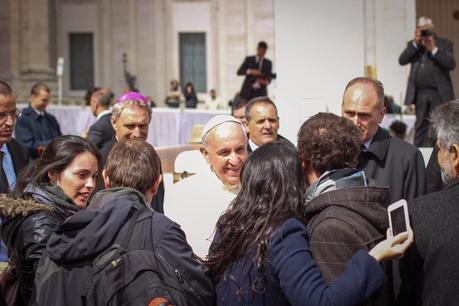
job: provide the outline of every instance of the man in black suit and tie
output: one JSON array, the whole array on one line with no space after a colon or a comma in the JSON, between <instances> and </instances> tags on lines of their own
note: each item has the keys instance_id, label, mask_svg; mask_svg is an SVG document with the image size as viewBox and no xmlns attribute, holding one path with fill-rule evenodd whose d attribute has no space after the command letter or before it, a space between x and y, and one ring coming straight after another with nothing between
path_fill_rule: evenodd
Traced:
<instances>
[{"instance_id":1,"label":"man in black suit and tie","mask_svg":"<svg viewBox=\"0 0 459 306\"><path fill-rule=\"evenodd\" d=\"M16 181L16 177L29 161L28 151L17 141L12 137L16 121L20 114L16 107L16 103L14 94L10 86L6 83L0 80L0 193L9 193L10 189ZM8 259L6 246L2 245L0 251L0 261L5 261Z\"/></svg>"},{"instance_id":2,"label":"man in black suit and tie","mask_svg":"<svg viewBox=\"0 0 459 306\"><path fill-rule=\"evenodd\" d=\"M262 41L258 43L257 52L255 56L247 56L238 70L236 75L244 75L245 77L240 94L247 102L253 98L261 96L267 96L267 86L269 83L272 76L272 64L270 60L264 57L268 47L266 42Z\"/></svg>"},{"instance_id":3,"label":"man in black suit and tie","mask_svg":"<svg viewBox=\"0 0 459 306\"><path fill-rule=\"evenodd\" d=\"M97 121L89 128L87 135L87 139L94 144L100 149L108 142L112 140L115 134L111 121L111 114L110 107L113 96L113 93L108 89L100 89L93 94L90 99L90 104L91 110L96 117L97 117Z\"/></svg>"},{"instance_id":4,"label":"man in black suit and tie","mask_svg":"<svg viewBox=\"0 0 459 306\"><path fill-rule=\"evenodd\" d=\"M432 146L433 142L429 134L429 122L428 118L430 113L435 107L444 102L454 99L453 88L450 75L450 71L454 69L456 65L453 52L453 45L451 41L447 39L438 37L433 31L433 24L431 19L426 17L420 17L417 26L414 39L408 42L407 46L400 56L399 61L400 65L411 64L411 69L409 77L405 101L405 105L415 104L416 118L414 144L419 147Z\"/></svg>"}]
</instances>

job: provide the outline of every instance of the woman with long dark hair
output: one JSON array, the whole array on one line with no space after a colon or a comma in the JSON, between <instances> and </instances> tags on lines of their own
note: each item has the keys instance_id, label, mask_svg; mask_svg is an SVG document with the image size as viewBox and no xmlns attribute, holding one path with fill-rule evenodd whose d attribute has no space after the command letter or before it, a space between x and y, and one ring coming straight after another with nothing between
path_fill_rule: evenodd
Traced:
<instances>
[{"instance_id":1,"label":"woman with long dark hair","mask_svg":"<svg viewBox=\"0 0 459 306\"><path fill-rule=\"evenodd\" d=\"M302 207L304 190L302 172L296 150L291 146L276 141L262 146L252 153L243 168L241 176L241 190L228 209L218 220L216 238L211 247L207 263L213 273L217 286L217 305L359 305L375 293L384 281L385 275L378 262L400 256L412 242L412 235L405 233L386 239L368 253L364 251L357 252L349 262L347 270L330 286L323 280L309 250L308 240L305 227Z\"/></svg>"},{"instance_id":2,"label":"woman with long dark hair","mask_svg":"<svg viewBox=\"0 0 459 306\"><path fill-rule=\"evenodd\" d=\"M44 251L48 240L57 224L61 223L80 209L85 208L95 186L95 180L98 173L100 158L99 152L95 146L86 140L77 136L66 135L57 137L48 144L41 158L36 160L21 173L13 190L13 196L24 201L3 199L7 205L23 205L23 216L12 215L2 210L3 222L1 226L1 235L8 248L10 256L13 256L16 266L16 273L19 283L18 305L28 305L32 289L36 266ZM29 200L46 205L47 209L37 212ZM26 210L30 204L30 211Z\"/></svg>"}]
</instances>

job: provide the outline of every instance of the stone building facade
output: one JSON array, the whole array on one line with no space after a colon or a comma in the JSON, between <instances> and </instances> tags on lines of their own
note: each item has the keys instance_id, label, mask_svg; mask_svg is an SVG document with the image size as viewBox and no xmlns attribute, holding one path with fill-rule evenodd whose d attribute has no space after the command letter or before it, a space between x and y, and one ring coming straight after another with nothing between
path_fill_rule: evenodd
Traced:
<instances>
[{"instance_id":1,"label":"stone building facade","mask_svg":"<svg viewBox=\"0 0 459 306\"><path fill-rule=\"evenodd\" d=\"M243 79L235 74L245 55L254 53L258 40L265 40L269 46L267 57L273 60L275 66L274 25L274 0L51 0L0 0L0 78L12 83L20 100L26 99L31 85L37 81L44 81L50 84L54 93L57 88L56 65L58 57L64 57L63 94L65 98L80 98L84 96L84 87L89 84L112 88L117 95L127 86L124 70L136 78L136 86L142 93L152 96L158 104L162 105L170 79L180 79L183 60L196 56L180 48L182 34L196 34L203 39L194 50L198 49L203 70L195 73L205 85L200 87L202 94L214 87L223 100L230 99L240 88ZM125 53L127 61L124 69L122 60Z\"/></svg>"}]
</instances>

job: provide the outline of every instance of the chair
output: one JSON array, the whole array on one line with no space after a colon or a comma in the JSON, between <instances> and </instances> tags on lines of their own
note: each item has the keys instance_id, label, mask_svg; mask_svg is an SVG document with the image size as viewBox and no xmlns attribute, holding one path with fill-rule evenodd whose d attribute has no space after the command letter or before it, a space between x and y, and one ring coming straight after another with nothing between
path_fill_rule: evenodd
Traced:
<instances>
[{"instance_id":1,"label":"chair","mask_svg":"<svg viewBox=\"0 0 459 306\"><path fill-rule=\"evenodd\" d=\"M182 145L178 146L166 147L155 148L155 149L161 160L163 173L173 173L174 171L174 165L176 157L181 153L181 152L191 150L195 150L199 149L199 145Z\"/></svg>"},{"instance_id":2,"label":"chair","mask_svg":"<svg viewBox=\"0 0 459 306\"><path fill-rule=\"evenodd\" d=\"M192 132L191 137L188 142L190 144L200 144L202 143L201 136L204 126L205 125L199 124L194 124L192 128Z\"/></svg>"},{"instance_id":3,"label":"chair","mask_svg":"<svg viewBox=\"0 0 459 306\"><path fill-rule=\"evenodd\" d=\"M175 160L174 173L174 183L178 181L194 174L199 173L203 171L207 171L208 165L199 150L190 150L188 151L184 151L178 154Z\"/></svg>"}]
</instances>

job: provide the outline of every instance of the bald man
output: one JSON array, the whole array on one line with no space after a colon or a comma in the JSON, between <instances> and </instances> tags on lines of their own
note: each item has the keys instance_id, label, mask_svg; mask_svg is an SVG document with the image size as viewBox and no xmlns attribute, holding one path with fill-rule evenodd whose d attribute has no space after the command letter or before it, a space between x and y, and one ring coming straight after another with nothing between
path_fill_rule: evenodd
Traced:
<instances>
[{"instance_id":1,"label":"bald man","mask_svg":"<svg viewBox=\"0 0 459 306\"><path fill-rule=\"evenodd\" d=\"M247 149L247 137L241 122L232 116L226 115L214 116L205 126L202 135L203 144L200 149L204 159L209 165L208 171L200 172L173 185L168 192L165 199L164 209L165 215L180 224L187 236L187 240L197 255L203 257L207 256L210 245L212 241L216 223L220 215L224 212L239 190L241 169L248 156Z\"/></svg>"},{"instance_id":2,"label":"bald man","mask_svg":"<svg viewBox=\"0 0 459 306\"><path fill-rule=\"evenodd\" d=\"M402 140L392 137L379 126L385 116L384 97L384 89L381 82L369 78L357 77L348 83L345 90L342 103L342 116L349 119L361 130L363 147L359 157L358 169L364 171L366 176L376 181L376 186L389 186L392 202L402 199L411 200L424 194L426 186L425 179L425 167L422 155L416 147Z\"/></svg>"}]
</instances>

